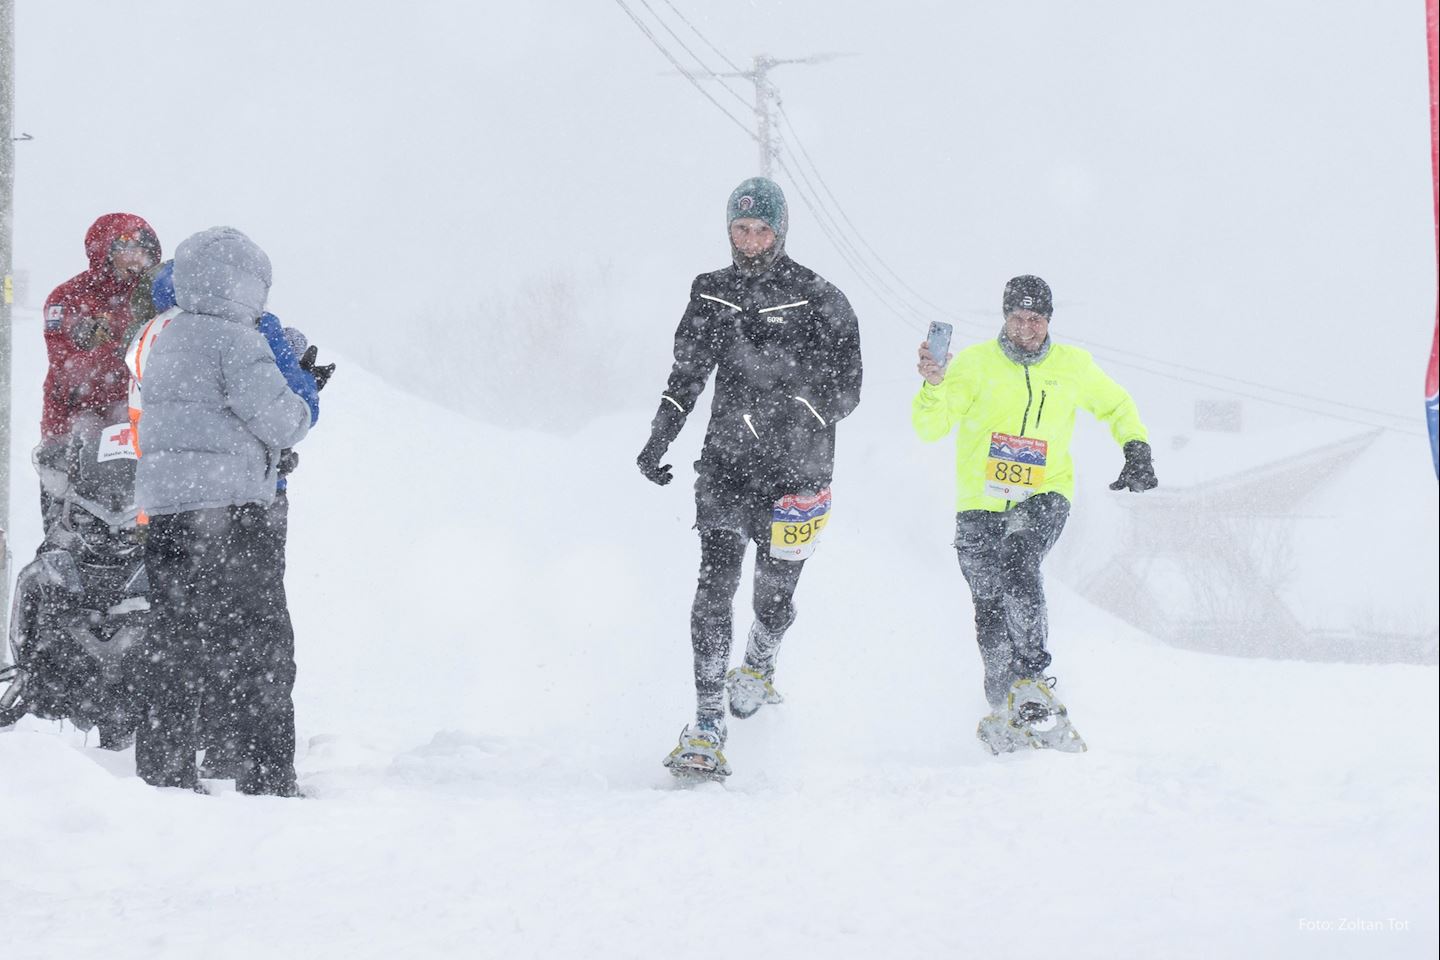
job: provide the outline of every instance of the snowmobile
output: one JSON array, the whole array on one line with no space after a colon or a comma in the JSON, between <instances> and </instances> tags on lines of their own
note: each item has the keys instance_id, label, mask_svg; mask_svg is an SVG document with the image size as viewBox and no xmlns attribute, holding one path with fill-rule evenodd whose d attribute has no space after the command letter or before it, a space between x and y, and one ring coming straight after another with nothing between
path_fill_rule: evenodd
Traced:
<instances>
[{"instance_id":1,"label":"snowmobile","mask_svg":"<svg viewBox=\"0 0 1440 960\"><path fill-rule=\"evenodd\" d=\"M131 742L143 708L134 692L135 666L148 627L149 608L139 512L134 501L135 449L128 422L100 428L94 420L78 423L65 444L44 464L36 462L48 491L58 494L55 520L33 559L17 576L10 625L11 666L0 666L0 727L11 725L27 714L46 719L69 720L84 731L98 726L101 747L120 750Z\"/></svg>"}]
</instances>

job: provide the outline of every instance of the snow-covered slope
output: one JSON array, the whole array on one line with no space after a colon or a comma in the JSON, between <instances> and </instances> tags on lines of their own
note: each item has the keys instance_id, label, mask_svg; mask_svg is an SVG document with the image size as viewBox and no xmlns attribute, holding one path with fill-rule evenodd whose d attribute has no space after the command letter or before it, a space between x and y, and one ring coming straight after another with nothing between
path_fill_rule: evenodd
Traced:
<instances>
[{"instance_id":1,"label":"snow-covered slope","mask_svg":"<svg viewBox=\"0 0 1440 960\"><path fill-rule=\"evenodd\" d=\"M1051 582L1055 669L1090 753L989 758L972 737L982 703L967 600L948 542L949 452L910 443L884 385L862 406L841 466L835 521L800 590L801 617L784 648L778 680L788 703L731 726L731 782L678 791L659 765L692 707L687 621L696 556L687 483L656 490L632 469L650 411L602 421L567 439L485 427L415 399L342 360L293 482L289 588L298 634L301 802L153 790L134 778L131 754L105 754L71 728L28 720L0 737L0 955L143 957L593 957L1288 956L1428 956L1437 950L1437 672L1433 667L1336 665L1229 659L1175 650L1118 622ZM27 452L36 419L22 403L15 460L18 562L38 540ZM17 397L38 397L39 328L28 313L17 331ZM701 429L694 423L673 458L681 477ZM1384 929L1325 930L1343 920L1375 922Z\"/></svg>"}]
</instances>

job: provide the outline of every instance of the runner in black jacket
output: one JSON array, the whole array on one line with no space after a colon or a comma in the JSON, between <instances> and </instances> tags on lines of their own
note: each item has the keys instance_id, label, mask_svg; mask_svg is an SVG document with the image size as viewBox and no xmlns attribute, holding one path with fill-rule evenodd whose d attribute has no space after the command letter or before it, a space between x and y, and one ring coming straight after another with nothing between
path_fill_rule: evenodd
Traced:
<instances>
[{"instance_id":1,"label":"runner in black jacket","mask_svg":"<svg viewBox=\"0 0 1440 960\"><path fill-rule=\"evenodd\" d=\"M672 768L722 775L729 772L721 750L725 741L724 700L728 688L731 712L740 718L781 699L772 684L776 650L795 613L791 599L805 559L826 519L834 460L835 424L858 405L862 372L857 320L842 292L784 254L787 211L781 188L768 179L752 178L733 191L727 209L733 265L698 277L675 336L675 361L646 445L636 461L644 475L661 486L672 480L671 466L659 462L694 408L712 371L716 374L715 398L696 480L697 526L701 537L701 569L691 622L698 715L666 762ZM726 674L732 637L732 607L747 541L756 542L755 613L743 666ZM780 508L789 521L771 529Z\"/></svg>"}]
</instances>

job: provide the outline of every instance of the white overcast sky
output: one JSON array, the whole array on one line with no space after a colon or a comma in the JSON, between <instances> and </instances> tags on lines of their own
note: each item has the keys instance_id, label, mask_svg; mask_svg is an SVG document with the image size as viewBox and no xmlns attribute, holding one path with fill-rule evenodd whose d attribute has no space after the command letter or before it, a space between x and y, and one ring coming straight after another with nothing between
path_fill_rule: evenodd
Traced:
<instances>
[{"instance_id":1,"label":"white overcast sky","mask_svg":"<svg viewBox=\"0 0 1440 960\"><path fill-rule=\"evenodd\" d=\"M802 142L867 242L919 292L962 317L998 325L999 288L1010 274L1035 271L1051 280L1059 302L1054 331L1416 418L1436 307L1423 2L1419 0L1148 2L673 2L730 58L855 53L820 65L784 67L773 74ZM17 125L36 139L17 144L16 267L28 274L30 306L83 266L81 235L97 213L128 209L152 219L168 252L188 233L222 221L250 232L275 260L274 310L342 350L404 334L436 309L560 270L611 269L624 302L616 320L669 334L693 274L726 263L721 206L731 186L756 170L754 145L665 62L615 2L281 2L277 0L17 0ZM869 366L907 372L918 332L895 318L834 252L793 194L791 253L844 287L862 314ZM689 44L719 63L662 0L649 0ZM715 96L738 113L744 107L711 83Z\"/></svg>"}]
</instances>

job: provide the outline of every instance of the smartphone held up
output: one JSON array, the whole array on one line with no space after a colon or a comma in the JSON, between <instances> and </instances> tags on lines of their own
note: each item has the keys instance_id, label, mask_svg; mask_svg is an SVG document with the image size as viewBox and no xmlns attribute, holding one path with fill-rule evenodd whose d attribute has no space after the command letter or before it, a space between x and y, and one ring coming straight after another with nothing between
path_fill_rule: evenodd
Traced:
<instances>
[{"instance_id":1,"label":"smartphone held up","mask_svg":"<svg viewBox=\"0 0 1440 960\"><path fill-rule=\"evenodd\" d=\"M953 328L951 324L936 321L932 321L929 326L925 347L931 359L939 369L941 376L947 364ZM927 372L922 360L921 374L928 379L933 375ZM937 380L932 382L939 384Z\"/></svg>"}]
</instances>

